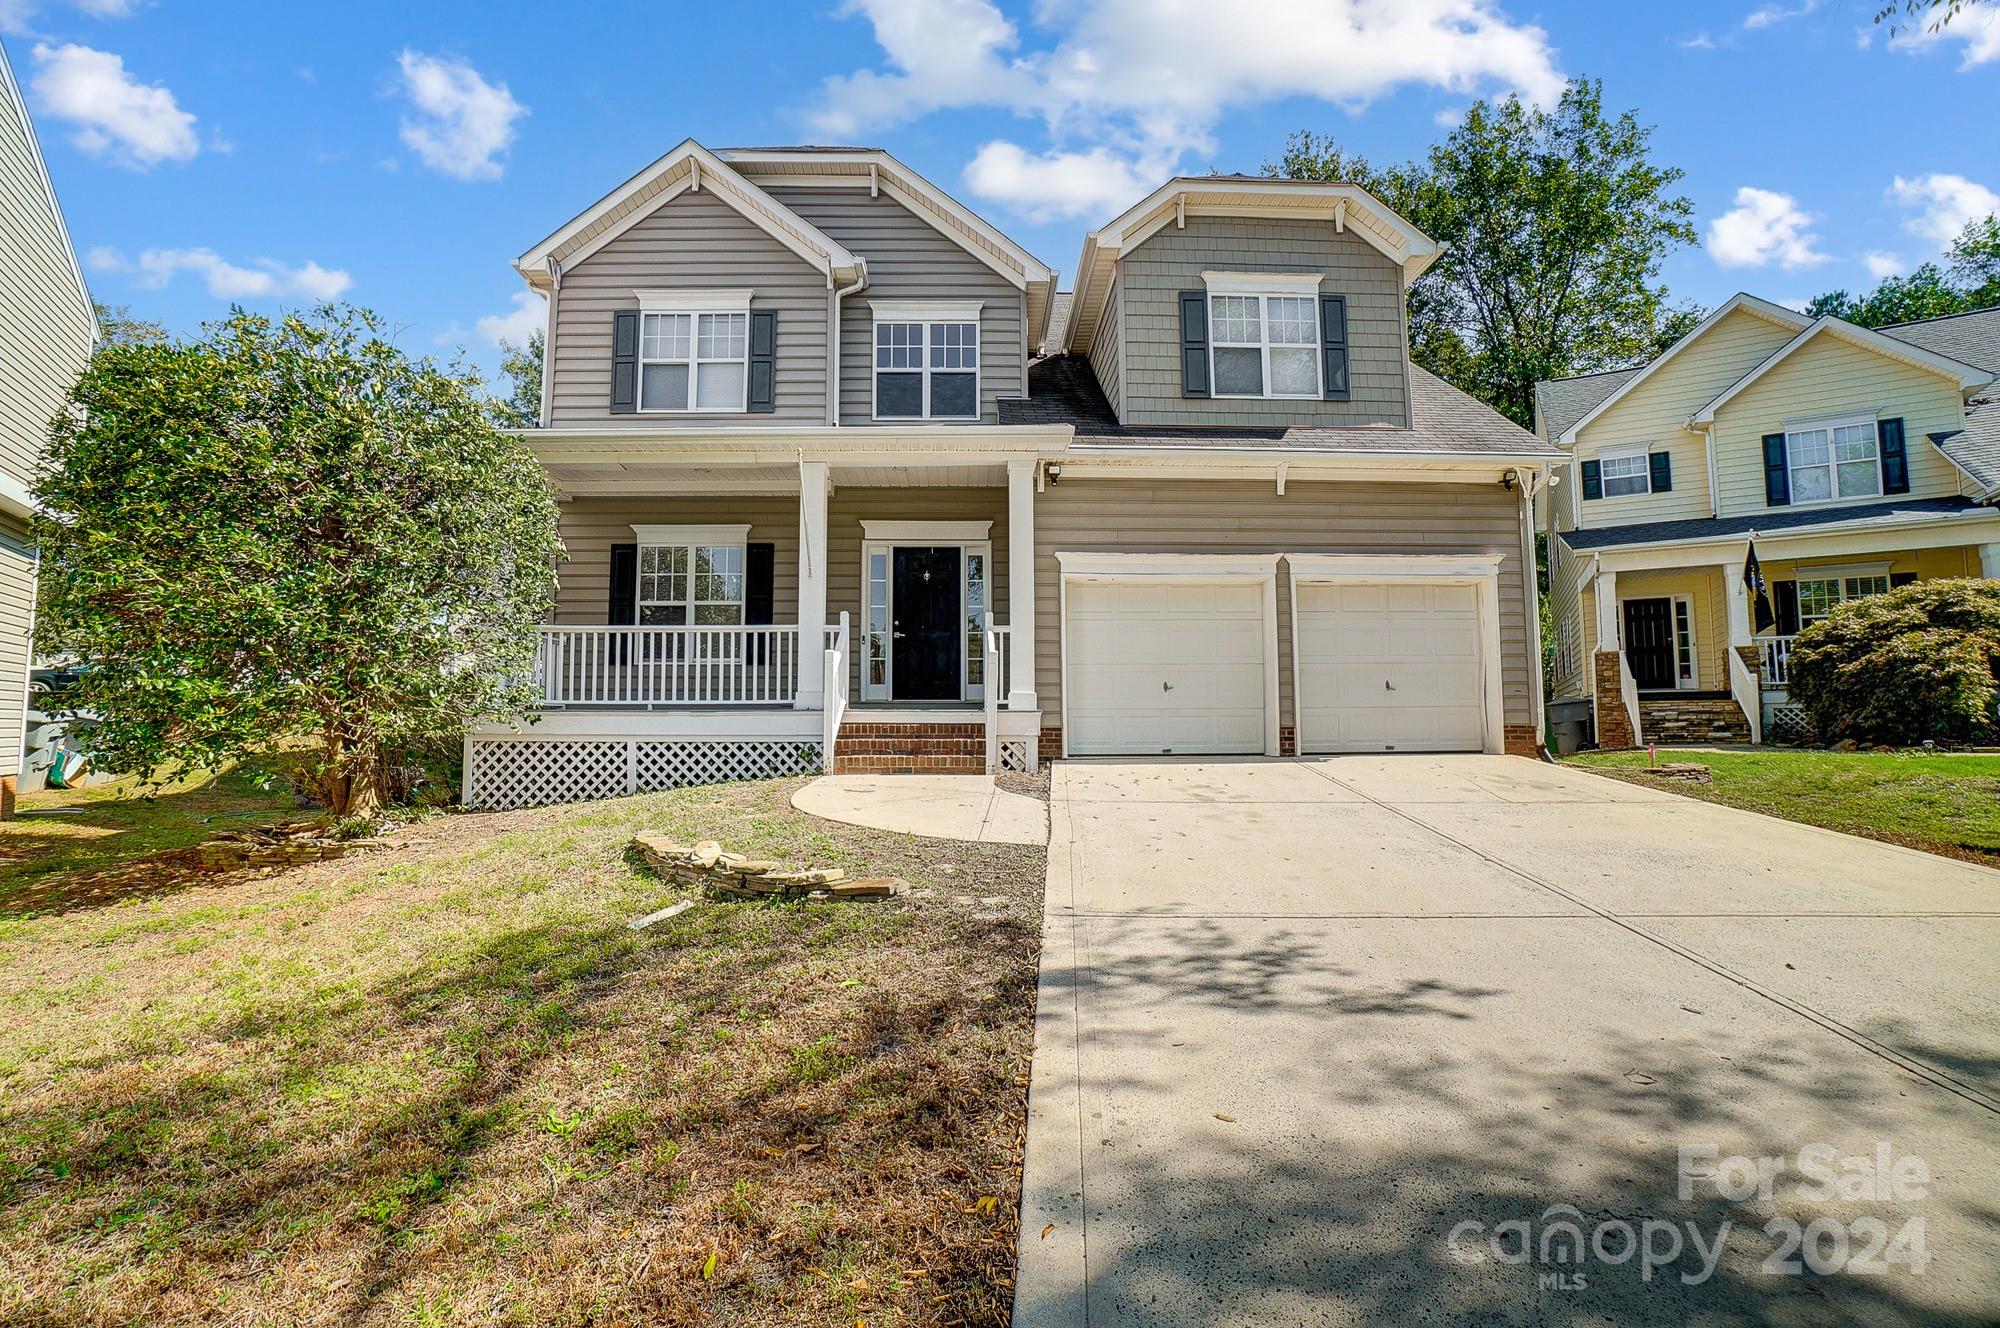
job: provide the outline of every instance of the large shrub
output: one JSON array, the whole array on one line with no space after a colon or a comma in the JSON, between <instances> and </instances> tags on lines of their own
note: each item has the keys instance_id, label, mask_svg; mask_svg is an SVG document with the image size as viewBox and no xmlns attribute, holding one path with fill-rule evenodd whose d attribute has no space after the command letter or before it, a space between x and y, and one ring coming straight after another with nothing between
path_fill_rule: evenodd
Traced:
<instances>
[{"instance_id":1,"label":"large shrub","mask_svg":"<svg viewBox=\"0 0 2000 1328\"><path fill-rule=\"evenodd\" d=\"M1965 579L1928 580L1840 605L1827 619L1808 627L1797 636L1790 658L1788 685L1792 699L1804 705L1821 740L1905 744L1926 740L1962 741L1991 735L2000 719L2000 582Z\"/></svg>"}]
</instances>

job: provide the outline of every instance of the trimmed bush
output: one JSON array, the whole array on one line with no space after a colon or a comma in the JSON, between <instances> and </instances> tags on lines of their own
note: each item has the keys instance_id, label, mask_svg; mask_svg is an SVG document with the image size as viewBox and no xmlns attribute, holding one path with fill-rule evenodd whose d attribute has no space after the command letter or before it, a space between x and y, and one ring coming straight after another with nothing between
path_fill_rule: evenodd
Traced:
<instances>
[{"instance_id":1,"label":"trimmed bush","mask_svg":"<svg viewBox=\"0 0 2000 1328\"><path fill-rule=\"evenodd\" d=\"M1923 741L1960 742L1991 737L2000 723L2000 581L1936 578L1842 604L1826 619L1805 629L1797 637L1789 659L1790 696L1807 710L1819 740L1906 745Z\"/></svg>"}]
</instances>

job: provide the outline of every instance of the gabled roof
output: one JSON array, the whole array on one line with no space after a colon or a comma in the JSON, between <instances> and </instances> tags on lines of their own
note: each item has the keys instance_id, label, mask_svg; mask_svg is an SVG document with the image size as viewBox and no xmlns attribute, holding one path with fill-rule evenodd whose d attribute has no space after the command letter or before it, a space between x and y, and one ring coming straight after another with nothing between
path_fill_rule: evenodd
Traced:
<instances>
[{"instance_id":1,"label":"gabled roof","mask_svg":"<svg viewBox=\"0 0 2000 1328\"><path fill-rule=\"evenodd\" d=\"M4 44L0 44L0 97L4 97L21 128L31 159L37 185L61 240L68 270L93 340L99 335L94 305L37 139L33 123L5 53Z\"/></svg>"},{"instance_id":2,"label":"gabled roof","mask_svg":"<svg viewBox=\"0 0 2000 1328\"><path fill-rule=\"evenodd\" d=\"M1638 366L1539 382L1534 386L1538 422L1548 438L1555 439L1639 371Z\"/></svg>"},{"instance_id":3,"label":"gabled roof","mask_svg":"<svg viewBox=\"0 0 2000 1328\"><path fill-rule=\"evenodd\" d=\"M1117 257L1187 215L1288 216L1332 221L1339 230L1351 230L1401 266L1406 284L1422 273L1440 254L1443 248L1361 186L1350 183L1235 176L1175 177L1106 225L1087 235L1077 271L1067 325L1051 329L1051 350L1087 351L1106 303Z\"/></svg>"},{"instance_id":4,"label":"gabled roof","mask_svg":"<svg viewBox=\"0 0 2000 1328\"><path fill-rule=\"evenodd\" d=\"M1886 335L1995 373L2000 373L2000 305L1965 313L1883 326L1877 329Z\"/></svg>"},{"instance_id":5,"label":"gabled roof","mask_svg":"<svg viewBox=\"0 0 2000 1328\"><path fill-rule=\"evenodd\" d=\"M1928 439L1955 467L1978 487L1980 501L1989 501L2000 494L2000 397L1987 400L1976 400L1967 406L1963 429L1928 434Z\"/></svg>"},{"instance_id":6,"label":"gabled roof","mask_svg":"<svg viewBox=\"0 0 2000 1328\"><path fill-rule=\"evenodd\" d=\"M533 288L546 290L554 283L549 264L574 265L634 225L665 202L683 192L706 189L825 274L830 286L850 283L865 274L865 262L691 138L669 151L518 258L513 265Z\"/></svg>"},{"instance_id":7,"label":"gabled roof","mask_svg":"<svg viewBox=\"0 0 2000 1328\"><path fill-rule=\"evenodd\" d=\"M1829 336L1951 379L1963 393L1991 383L1994 376L1985 370L1869 329L1829 316L1822 316L1689 417L1691 425L1711 423L1720 408L1805 346L1822 336Z\"/></svg>"},{"instance_id":8,"label":"gabled roof","mask_svg":"<svg viewBox=\"0 0 2000 1328\"><path fill-rule=\"evenodd\" d=\"M1726 301L1665 352L1632 374L1560 432L1553 434L1554 441L1565 446L1573 445L1580 430L1612 407L1730 315L1740 310L1796 331L1809 327L1812 320L1801 314L1740 291Z\"/></svg>"}]
</instances>

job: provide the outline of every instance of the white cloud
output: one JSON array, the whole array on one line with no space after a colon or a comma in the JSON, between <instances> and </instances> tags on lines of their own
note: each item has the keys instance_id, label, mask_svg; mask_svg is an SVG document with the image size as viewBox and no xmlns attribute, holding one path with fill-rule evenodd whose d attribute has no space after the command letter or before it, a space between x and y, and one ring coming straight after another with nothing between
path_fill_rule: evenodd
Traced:
<instances>
[{"instance_id":1,"label":"white cloud","mask_svg":"<svg viewBox=\"0 0 2000 1328\"><path fill-rule=\"evenodd\" d=\"M1787 270L1824 263L1829 256L1814 249L1818 237L1808 230L1813 217L1798 207L1796 200L1786 194L1743 186L1735 194L1734 208L1709 222L1708 244L1715 261L1723 267L1760 267L1774 262Z\"/></svg>"},{"instance_id":2,"label":"white cloud","mask_svg":"<svg viewBox=\"0 0 2000 1328\"><path fill-rule=\"evenodd\" d=\"M1465 120L1466 112L1463 108L1443 108L1433 113L1432 119L1434 124L1440 128L1449 130L1454 129L1461 125Z\"/></svg>"},{"instance_id":3,"label":"white cloud","mask_svg":"<svg viewBox=\"0 0 2000 1328\"><path fill-rule=\"evenodd\" d=\"M32 19L43 7L42 0L0 0L0 33L15 35L32 35ZM127 17L138 7L140 0L70 0L75 8L94 18L111 19Z\"/></svg>"},{"instance_id":4,"label":"white cloud","mask_svg":"<svg viewBox=\"0 0 2000 1328\"><path fill-rule=\"evenodd\" d=\"M1464 96L1508 89L1537 104L1552 104L1564 85L1545 31L1509 21L1492 0L1263 0L1253 5L1218 5L1209 0L1043 0L1035 16L1050 38L1032 48L992 0L847 0L843 13L869 20L884 55L883 66L827 79L804 117L816 137L845 142L937 110L991 106L1043 121L1058 149L1041 156L986 147L982 171L999 188L1018 182L1031 162L1061 183L1078 160L1114 163L1114 180L1213 148L1212 127L1225 112L1302 96L1356 107L1414 84ZM1088 143L1088 151L1066 150L1071 141Z\"/></svg>"},{"instance_id":5,"label":"white cloud","mask_svg":"<svg viewBox=\"0 0 2000 1328\"><path fill-rule=\"evenodd\" d=\"M524 347L533 333L544 330L546 320L546 302L541 295L528 291L519 291L512 296L513 309L504 314L482 316L475 321L475 331L486 342L498 347L502 342Z\"/></svg>"},{"instance_id":6,"label":"white cloud","mask_svg":"<svg viewBox=\"0 0 2000 1328\"><path fill-rule=\"evenodd\" d=\"M1861 27L1855 29L1855 44L1857 49L1866 51L1872 47L1875 35L1874 27Z\"/></svg>"},{"instance_id":7,"label":"white cloud","mask_svg":"<svg viewBox=\"0 0 2000 1328\"><path fill-rule=\"evenodd\" d=\"M1742 25L1746 30L1757 30L1778 25L1791 19L1809 15L1817 9L1819 0L1804 0L1797 8L1787 8L1779 4L1767 4L1753 11L1744 18Z\"/></svg>"},{"instance_id":8,"label":"white cloud","mask_svg":"<svg viewBox=\"0 0 2000 1328\"><path fill-rule=\"evenodd\" d=\"M121 56L76 44L53 46L39 42L32 51L38 69L30 84L43 110L76 126L71 141L92 155L105 155L122 164L142 170L162 161L188 160L197 154L196 116L181 109L167 87L139 83L126 73Z\"/></svg>"},{"instance_id":9,"label":"white cloud","mask_svg":"<svg viewBox=\"0 0 2000 1328\"><path fill-rule=\"evenodd\" d=\"M1942 22L1926 18L1914 20L1915 25L1896 32L1889 40L1889 47L1913 54L1928 53L1950 42L1961 42L1964 46L1959 67L1962 72L2000 59L2000 3L1980 2L1968 4Z\"/></svg>"},{"instance_id":10,"label":"white cloud","mask_svg":"<svg viewBox=\"0 0 2000 1328\"><path fill-rule=\"evenodd\" d=\"M327 268L312 260L292 267L271 259L256 259L251 267L229 263L209 247L147 249L131 260L121 250L99 245L86 252L85 265L102 272L135 273L134 284L145 289L161 289L182 272L193 272L203 279L212 297L231 300L295 295L314 300L333 300L350 288L353 282L347 271Z\"/></svg>"},{"instance_id":11,"label":"white cloud","mask_svg":"<svg viewBox=\"0 0 2000 1328\"><path fill-rule=\"evenodd\" d=\"M1717 48L1717 43L1708 31L1702 31L1691 37L1680 40L1677 44L1684 49L1707 50L1713 50Z\"/></svg>"},{"instance_id":12,"label":"white cloud","mask_svg":"<svg viewBox=\"0 0 2000 1328\"><path fill-rule=\"evenodd\" d=\"M964 178L972 193L1008 207L1036 223L1071 217L1109 218L1144 196L1171 167L1167 162L1150 171L1100 146L1081 152L1052 151L1036 155L1009 141L992 141L981 146L965 169Z\"/></svg>"},{"instance_id":13,"label":"white cloud","mask_svg":"<svg viewBox=\"0 0 2000 1328\"><path fill-rule=\"evenodd\" d=\"M529 110L514 98L505 83L490 84L466 61L417 54L407 49L398 57L404 91L419 115L402 119L401 138L427 166L461 180L498 179L504 168L497 159L516 138L515 122Z\"/></svg>"},{"instance_id":14,"label":"white cloud","mask_svg":"<svg viewBox=\"0 0 2000 1328\"><path fill-rule=\"evenodd\" d=\"M1863 261L1870 274L1875 280L1880 281L1900 274L1904 268L1903 262L1899 256L1885 251L1871 251L1864 255Z\"/></svg>"},{"instance_id":15,"label":"white cloud","mask_svg":"<svg viewBox=\"0 0 2000 1328\"><path fill-rule=\"evenodd\" d=\"M1940 251L1948 247L1969 223L2000 211L2000 196L1991 189L1957 174L1933 173L1911 179L1896 176L1889 191L1890 198L1906 208L1920 209L1922 214L1905 221L1905 229L1934 243Z\"/></svg>"}]
</instances>

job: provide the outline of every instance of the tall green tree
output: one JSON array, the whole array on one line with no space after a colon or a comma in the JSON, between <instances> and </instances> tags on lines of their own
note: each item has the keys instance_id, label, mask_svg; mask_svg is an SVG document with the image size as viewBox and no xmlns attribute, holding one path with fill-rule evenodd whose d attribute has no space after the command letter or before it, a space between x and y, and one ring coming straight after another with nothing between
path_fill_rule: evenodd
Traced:
<instances>
[{"instance_id":1,"label":"tall green tree","mask_svg":"<svg viewBox=\"0 0 2000 1328\"><path fill-rule=\"evenodd\" d=\"M511 388L506 396L489 398L489 415L498 427L522 429L537 427L540 422L545 342L545 333L539 329L532 332L524 347L505 340L501 342L500 368Z\"/></svg>"},{"instance_id":2,"label":"tall green tree","mask_svg":"<svg viewBox=\"0 0 2000 1328\"><path fill-rule=\"evenodd\" d=\"M1684 173L1651 160L1651 130L1628 112L1612 117L1604 111L1600 82L1575 79L1552 109L1537 108L1512 97L1495 105L1481 103L1420 161L1380 169L1314 134L1293 134L1283 158L1264 167L1269 176L1349 180L1368 188L1446 248L1444 254L1409 292L1412 355L1418 362L1524 424L1530 424L1535 381L1623 365L1645 358L1677 315L1658 276L1661 259L1679 245L1696 243L1691 201L1674 190Z\"/></svg>"},{"instance_id":3,"label":"tall green tree","mask_svg":"<svg viewBox=\"0 0 2000 1328\"><path fill-rule=\"evenodd\" d=\"M93 742L108 767L168 775L309 739L308 777L337 815L370 816L385 800L391 763L407 749L457 738L474 719L520 714L529 704L535 629L552 603L554 560L560 555L552 493L536 461L486 419L476 377L404 355L368 312L329 306L275 321L239 311L186 342L122 341L98 348L53 426L41 484L42 613L87 666L65 703L101 718Z\"/></svg>"},{"instance_id":4,"label":"tall green tree","mask_svg":"<svg viewBox=\"0 0 2000 1328\"><path fill-rule=\"evenodd\" d=\"M101 301L93 301L93 308L102 341L109 343L154 343L167 341L168 334L164 326L157 322L136 317L128 306L107 304Z\"/></svg>"}]
</instances>

